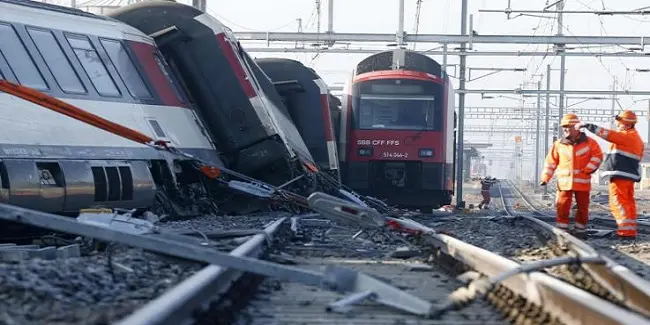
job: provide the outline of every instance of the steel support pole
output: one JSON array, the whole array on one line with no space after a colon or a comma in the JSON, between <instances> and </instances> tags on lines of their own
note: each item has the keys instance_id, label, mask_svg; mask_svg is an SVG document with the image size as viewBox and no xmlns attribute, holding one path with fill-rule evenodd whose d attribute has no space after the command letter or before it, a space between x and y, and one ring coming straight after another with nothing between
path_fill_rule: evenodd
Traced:
<instances>
[{"instance_id":1,"label":"steel support pole","mask_svg":"<svg viewBox=\"0 0 650 325\"><path fill-rule=\"evenodd\" d=\"M192 6L202 11L203 12L205 12L207 8L207 1L205 0L192 0Z\"/></svg>"},{"instance_id":2,"label":"steel support pole","mask_svg":"<svg viewBox=\"0 0 650 325\"><path fill-rule=\"evenodd\" d=\"M560 51L560 83L559 88L560 92L559 97L559 103L558 126L558 139L562 138L562 132L561 127L559 123L564 113L565 103L565 82L566 56L562 55L565 49L565 44L557 44L558 48L558 51ZM559 0L557 4L558 14L558 36L563 36L563 16L562 11L564 8L564 0Z\"/></svg>"},{"instance_id":3,"label":"steel support pole","mask_svg":"<svg viewBox=\"0 0 650 325\"><path fill-rule=\"evenodd\" d=\"M538 93L537 98L536 122L536 130L535 153L535 165L534 184L539 184L540 164L540 138L541 102L541 94ZM541 91L541 81L537 81L537 89Z\"/></svg>"},{"instance_id":4,"label":"steel support pole","mask_svg":"<svg viewBox=\"0 0 650 325\"><path fill-rule=\"evenodd\" d=\"M616 99L617 99L615 94L612 95L611 110L611 116L615 116L616 114ZM612 91L616 91L616 83L617 79L614 75L613 80L612 87ZM614 120L611 120L610 125L611 129L615 128L615 124Z\"/></svg>"},{"instance_id":5,"label":"steel support pole","mask_svg":"<svg viewBox=\"0 0 650 325\"><path fill-rule=\"evenodd\" d=\"M328 26L327 33L332 33L334 32L333 27L333 22L334 12L333 14L334 6L334 0L328 0Z\"/></svg>"},{"instance_id":6,"label":"steel support pole","mask_svg":"<svg viewBox=\"0 0 650 325\"><path fill-rule=\"evenodd\" d=\"M547 94L546 92L545 121L545 126L544 135L545 133L544 142L544 157L548 156L549 146L549 132L550 110L550 95L549 91L551 86L551 65L549 64L547 65L546 82L546 86ZM544 187L543 192L544 196L548 194L546 185Z\"/></svg>"},{"instance_id":7,"label":"steel support pole","mask_svg":"<svg viewBox=\"0 0 650 325\"><path fill-rule=\"evenodd\" d=\"M444 53L442 57L442 70L446 73L448 59L447 48L448 50L448 46L445 42L442 46L443 46L443 49Z\"/></svg>"},{"instance_id":8,"label":"steel support pole","mask_svg":"<svg viewBox=\"0 0 650 325\"><path fill-rule=\"evenodd\" d=\"M458 99L459 101L457 131L457 139L458 143L457 148L457 165L456 180L457 184L456 195L456 203L459 208L464 207L463 194L462 190L464 179L463 166L464 168L464 131L464 119L465 93L458 93ZM466 43L460 43L460 52L461 52L459 68L459 90L464 90L466 85L466 61L467 57L463 55L466 49ZM467 35L467 24L468 0L462 0L461 9L461 35Z\"/></svg>"},{"instance_id":9,"label":"steel support pole","mask_svg":"<svg viewBox=\"0 0 650 325\"><path fill-rule=\"evenodd\" d=\"M404 44L404 0L398 0L399 5L398 10L398 28L396 37L397 47L402 49L405 45Z\"/></svg>"}]
</instances>

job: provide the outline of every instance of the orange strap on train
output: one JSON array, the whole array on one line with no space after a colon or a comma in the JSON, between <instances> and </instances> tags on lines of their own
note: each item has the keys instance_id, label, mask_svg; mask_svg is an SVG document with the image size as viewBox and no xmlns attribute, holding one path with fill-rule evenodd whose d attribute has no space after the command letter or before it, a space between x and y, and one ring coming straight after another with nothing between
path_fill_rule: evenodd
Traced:
<instances>
[{"instance_id":1,"label":"orange strap on train","mask_svg":"<svg viewBox=\"0 0 650 325\"><path fill-rule=\"evenodd\" d=\"M0 91L7 93L59 113L125 138L146 145L169 150L166 143L162 141L156 141L152 138L138 131L110 121L44 93L34 89L0 79ZM208 178L215 179L220 175L220 171L217 167L203 165L200 169Z\"/></svg>"}]
</instances>

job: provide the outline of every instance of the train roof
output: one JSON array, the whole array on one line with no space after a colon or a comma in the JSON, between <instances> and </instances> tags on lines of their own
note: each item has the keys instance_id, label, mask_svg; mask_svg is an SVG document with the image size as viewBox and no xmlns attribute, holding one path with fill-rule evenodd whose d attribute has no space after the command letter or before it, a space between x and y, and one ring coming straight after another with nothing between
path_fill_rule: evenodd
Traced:
<instances>
[{"instance_id":1,"label":"train roof","mask_svg":"<svg viewBox=\"0 0 650 325\"><path fill-rule=\"evenodd\" d=\"M405 49L394 49L373 54L359 62L355 71L355 75L371 72L378 71L393 70L400 69L418 71L428 73L437 76L442 77L442 67L437 61L425 55L418 52Z\"/></svg>"},{"instance_id":2,"label":"train roof","mask_svg":"<svg viewBox=\"0 0 650 325\"><path fill-rule=\"evenodd\" d=\"M296 91L301 92L305 91L304 86L301 82L317 80L315 79L322 79L314 70L306 66L299 61L291 59L281 58L259 58L254 61L261 67L264 72L272 81L278 92L282 93Z\"/></svg>"},{"instance_id":3,"label":"train roof","mask_svg":"<svg viewBox=\"0 0 650 325\"><path fill-rule=\"evenodd\" d=\"M87 34L102 37L117 39L126 39L150 44L154 44L153 39L137 29L112 18L89 13L76 9L51 4L43 3L27 0L0 0L0 22L15 23L29 26L60 30L66 32Z\"/></svg>"},{"instance_id":4,"label":"train roof","mask_svg":"<svg viewBox=\"0 0 650 325\"><path fill-rule=\"evenodd\" d=\"M101 16L86 12L79 9L66 7L53 4L46 3L29 0L0 0L0 4L12 4L26 7L31 8L44 10L80 16L97 19L106 19L106 17Z\"/></svg>"}]
</instances>

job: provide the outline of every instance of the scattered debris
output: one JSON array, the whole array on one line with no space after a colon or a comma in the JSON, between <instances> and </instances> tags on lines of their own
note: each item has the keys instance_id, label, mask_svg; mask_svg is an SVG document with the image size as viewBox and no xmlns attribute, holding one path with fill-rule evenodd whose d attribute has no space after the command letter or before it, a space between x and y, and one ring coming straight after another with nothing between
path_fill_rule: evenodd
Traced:
<instances>
[{"instance_id":1,"label":"scattered debris","mask_svg":"<svg viewBox=\"0 0 650 325\"><path fill-rule=\"evenodd\" d=\"M413 272L429 272L434 270L433 266L428 264L422 264L418 263L418 264L409 265L408 271Z\"/></svg>"},{"instance_id":2,"label":"scattered debris","mask_svg":"<svg viewBox=\"0 0 650 325\"><path fill-rule=\"evenodd\" d=\"M390 257L397 258L406 259L420 256L422 255L422 251L405 246L401 246L403 247L399 247L393 251L390 255Z\"/></svg>"},{"instance_id":3,"label":"scattered debris","mask_svg":"<svg viewBox=\"0 0 650 325\"><path fill-rule=\"evenodd\" d=\"M70 258L76 258L81 256L80 246L77 244L73 244L57 248L53 246L40 247L39 245L27 245L5 244L0 244L0 261L9 262L15 262L23 260L37 258L45 260L63 259Z\"/></svg>"}]
</instances>

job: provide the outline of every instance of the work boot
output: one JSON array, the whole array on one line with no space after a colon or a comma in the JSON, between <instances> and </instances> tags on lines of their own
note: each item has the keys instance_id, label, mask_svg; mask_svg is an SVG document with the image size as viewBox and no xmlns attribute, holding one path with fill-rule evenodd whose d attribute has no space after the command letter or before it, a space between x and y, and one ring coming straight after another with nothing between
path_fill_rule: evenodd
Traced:
<instances>
[{"instance_id":1,"label":"work boot","mask_svg":"<svg viewBox=\"0 0 650 325\"><path fill-rule=\"evenodd\" d=\"M571 233L573 236L579 239L583 239L583 240L588 238L588 234L587 231L583 230L573 230Z\"/></svg>"}]
</instances>

